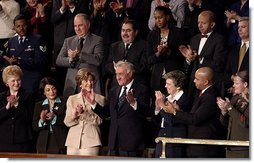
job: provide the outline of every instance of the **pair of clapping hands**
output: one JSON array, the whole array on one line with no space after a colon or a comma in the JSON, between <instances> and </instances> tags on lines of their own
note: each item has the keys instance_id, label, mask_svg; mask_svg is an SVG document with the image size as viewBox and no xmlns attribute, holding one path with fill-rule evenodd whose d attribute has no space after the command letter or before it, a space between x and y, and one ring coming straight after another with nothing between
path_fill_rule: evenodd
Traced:
<instances>
[{"instance_id":1,"label":"pair of clapping hands","mask_svg":"<svg viewBox=\"0 0 254 163\"><path fill-rule=\"evenodd\" d=\"M8 110L13 107L17 107L19 102L18 99L19 101L19 97L15 95L11 95L7 97L7 102L6 109Z\"/></svg>"},{"instance_id":2,"label":"pair of clapping hands","mask_svg":"<svg viewBox=\"0 0 254 163\"><path fill-rule=\"evenodd\" d=\"M176 113L175 112L180 110L179 105L175 102L177 101L171 102L170 102L167 100L166 99L165 95L159 91L155 91L155 95L156 99L155 102L156 108L155 108L158 112L161 108L166 112L172 114Z\"/></svg>"},{"instance_id":3,"label":"pair of clapping hands","mask_svg":"<svg viewBox=\"0 0 254 163\"><path fill-rule=\"evenodd\" d=\"M40 116L41 120L44 122L47 120L52 120L55 116L55 114L54 113L47 110L42 110Z\"/></svg>"}]
</instances>

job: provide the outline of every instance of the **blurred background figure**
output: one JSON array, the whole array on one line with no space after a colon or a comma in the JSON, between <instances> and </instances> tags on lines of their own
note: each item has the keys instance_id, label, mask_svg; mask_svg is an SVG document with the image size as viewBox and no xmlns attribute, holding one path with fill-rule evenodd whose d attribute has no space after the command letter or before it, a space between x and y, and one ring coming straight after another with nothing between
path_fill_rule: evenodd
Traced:
<instances>
[{"instance_id":1,"label":"blurred background figure","mask_svg":"<svg viewBox=\"0 0 254 163\"><path fill-rule=\"evenodd\" d=\"M20 14L24 15L28 21L29 25L28 31L34 34L39 35L40 35L45 42L47 47L46 52L47 64L46 62L45 69L43 70L47 75L50 73L50 69L52 61L53 41L53 35L54 31L53 30L53 26L50 20L52 8L52 0L26 0L26 5L23 9L22 7Z\"/></svg>"},{"instance_id":2,"label":"blurred background figure","mask_svg":"<svg viewBox=\"0 0 254 163\"><path fill-rule=\"evenodd\" d=\"M33 129L38 133L36 149L37 153L62 154L66 154L66 150L65 143L68 131L68 128L65 126L64 121L66 110L66 100L59 96L58 85L54 79L49 77L46 77L41 80L39 90L43 97L43 100L36 103L35 105L33 119Z\"/></svg>"},{"instance_id":3,"label":"blurred background figure","mask_svg":"<svg viewBox=\"0 0 254 163\"><path fill-rule=\"evenodd\" d=\"M105 104L105 100L104 96L94 93L94 84L96 79L94 74L89 70L85 68L81 68L77 73L75 78L78 86L81 88L81 91L77 94L69 96L67 103L67 107L66 116L64 120L65 125L69 127L69 130L65 145L67 146L67 155L87 155L92 156L99 155L99 150L101 145L100 130L99 126L102 122L102 119L96 114L91 110L97 109L101 110Z\"/></svg>"},{"instance_id":4,"label":"blurred background figure","mask_svg":"<svg viewBox=\"0 0 254 163\"><path fill-rule=\"evenodd\" d=\"M221 110L221 114L220 119L221 123L228 128L227 140L236 140L249 141L249 86L249 75L248 71L240 71L234 75L233 80L234 84L233 85L233 90L235 95L229 100L228 98L222 99L224 98L218 97L217 100L217 104ZM243 147L230 146L226 147L226 158L249 158L249 147Z\"/></svg>"},{"instance_id":5,"label":"blurred background figure","mask_svg":"<svg viewBox=\"0 0 254 163\"><path fill-rule=\"evenodd\" d=\"M241 17L249 17L249 0L237 0L237 1L233 3L226 7L226 10L224 11L225 17L225 21L226 29L227 45L229 46L233 45L238 44L241 42L241 39L239 35L238 30L239 22Z\"/></svg>"},{"instance_id":6,"label":"blurred background figure","mask_svg":"<svg viewBox=\"0 0 254 163\"><path fill-rule=\"evenodd\" d=\"M6 67L3 71L2 76L3 81L8 88L8 90L1 93L0 96L0 130L2 131L0 135L0 152L22 152L26 153L35 151L35 146L33 143L32 123L32 119L34 103L33 95L25 90L21 86L21 80L23 73L20 67L16 65L11 65Z\"/></svg>"},{"instance_id":7,"label":"blurred background figure","mask_svg":"<svg viewBox=\"0 0 254 163\"><path fill-rule=\"evenodd\" d=\"M4 59L1 57L6 54L5 53L7 46L7 42L10 38L14 36L15 33L13 21L15 17L19 14L20 10L20 7L18 3L14 0L1 0L0 3L0 44L0 69L4 68ZM0 81L0 92L4 91L6 87L5 86L1 79ZM2 71L1 72L2 74Z\"/></svg>"}]
</instances>

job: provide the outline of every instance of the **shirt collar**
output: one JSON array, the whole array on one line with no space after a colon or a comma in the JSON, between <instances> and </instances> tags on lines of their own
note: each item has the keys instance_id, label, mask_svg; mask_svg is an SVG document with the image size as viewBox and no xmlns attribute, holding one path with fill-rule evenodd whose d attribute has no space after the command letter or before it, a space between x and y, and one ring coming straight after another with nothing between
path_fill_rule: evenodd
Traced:
<instances>
[{"instance_id":1,"label":"shirt collar","mask_svg":"<svg viewBox=\"0 0 254 163\"><path fill-rule=\"evenodd\" d=\"M171 102L178 101L180 99L184 92L183 91L183 90L178 91L180 92L176 92L178 93L174 96L171 95L167 96L167 100Z\"/></svg>"},{"instance_id":2,"label":"shirt collar","mask_svg":"<svg viewBox=\"0 0 254 163\"><path fill-rule=\"evenodd\" d=\"M49 105L49 100L47 98L43 101L42 105L44 106L45 105ZM55 103L61 103L61 99L58 97L57 96L54 102Z\"/></svg>"},{"instance_id":3,"label":"shirt collar","mask_svg":"<svg viewBox=\"0 0 254 163\"><path fill-rule=\"evenodd\" d=\"M241 43L241 48L245 42L247 49L249 46L249 41L243 42L242 40Z\"/></svg>"},{"instance_id":4,"label":"shirt collar","mask_svg":"<svg viewBox=\"0 0 254 163\"><path fill-rule=\"evenodd\" d=\"M133 79L131 82L124 86L123 86L121 91L125 90L124 89L124 87L127 87L126 91L127 93L130 89L134 81Z\"/></svg>"}]
</instances>

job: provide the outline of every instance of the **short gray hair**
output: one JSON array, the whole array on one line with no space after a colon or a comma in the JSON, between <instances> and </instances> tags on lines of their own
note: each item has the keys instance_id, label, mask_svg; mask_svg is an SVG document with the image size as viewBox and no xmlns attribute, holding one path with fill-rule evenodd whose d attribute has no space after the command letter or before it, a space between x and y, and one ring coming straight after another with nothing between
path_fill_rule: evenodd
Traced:
<instances>
[{"instance_id":1,"label":"short gray hair","mask_svg":"<svg viewBox=\"0 0 254 163\"><path fill-rule=\"evenodd\" d=\"M134 65L132 63L122 60L121 60L119 61L115 64L116 69L118 67L126 68L125 69L129 72L133 72L134 73L135 72Z\"/></svg>"}]
</instances>

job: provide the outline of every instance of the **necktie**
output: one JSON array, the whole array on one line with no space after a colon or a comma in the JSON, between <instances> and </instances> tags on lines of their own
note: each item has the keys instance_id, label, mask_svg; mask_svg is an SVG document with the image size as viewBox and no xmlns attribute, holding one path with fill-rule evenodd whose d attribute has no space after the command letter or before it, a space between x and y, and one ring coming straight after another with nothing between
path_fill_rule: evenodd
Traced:
<instances>
[{"instance_id":1,"label":"necktie","mask_svg":"<svg viewBox=\"0 0 254 163\"><path fill-rule=\"evenodd\" d=\"M126 97L126 92L127 88L128 87L124 86L124 90L118 100L118 107L119 107L123 104L126 99L125 95Z\"/></svg>"},{"instance_id":2,"label":"necktie","mask_svg":"<svg viewBox=\"0 0 254 163\"><path fill-rule=\"evenodd\" d=\"M83 43L84 39L85 38L81 37L78 42L78 48L76 48L80 51L81 51L83 47Z\"/></svg>"},{"instance_id":3,"label":"necktie","mask_svg":"<svg viewBox=\"0 0 254 163\"><path fill-rule=\"evenodd\" d=\"M19 45L22 46L24 42L25 37L24 39L24 37L19 37Z\"/></svg>"},{"instance_id":4,"label":"necktie","mask_svg":"<svg viewBox=\"0 0 254 163\"><path fill-rule=\"evenodd\" d=\"M133 0L127 0L126 4L126 8L131 8L133 3Z\"/></svg>"},{"instance_id":5,"label":"necktie","mask_svg":"<svg viewBox=\"0 0 254 163\"><path fill-rule=\"evenodd\" d=\"M201 33L200 37L203 38L208 38L208 35L202 35Z\"/></svg>"},{"instance_id":6,"label":"necktie","mask_svg":"<svg viewBox=\"0 0 254 163\"><path fill-rule=\"evenodd\" d=\"M125 60L127 60L127 54L130 47L130 44L126 44L125 46L124 59Z\"/></svg>"},{"instance_id":7,"label":"necktie","mask_svg":"<svg viewBox=\"0 0 254 163\"><path fill-rule=\"evenodd\" d=\"M241 48L240 50L239 57L238 70L238 72L241 66L242 62L242 61L244 57L246 52L246 48L247 48L245 43L244 43Z\"/></svg>"}]
</instances>

